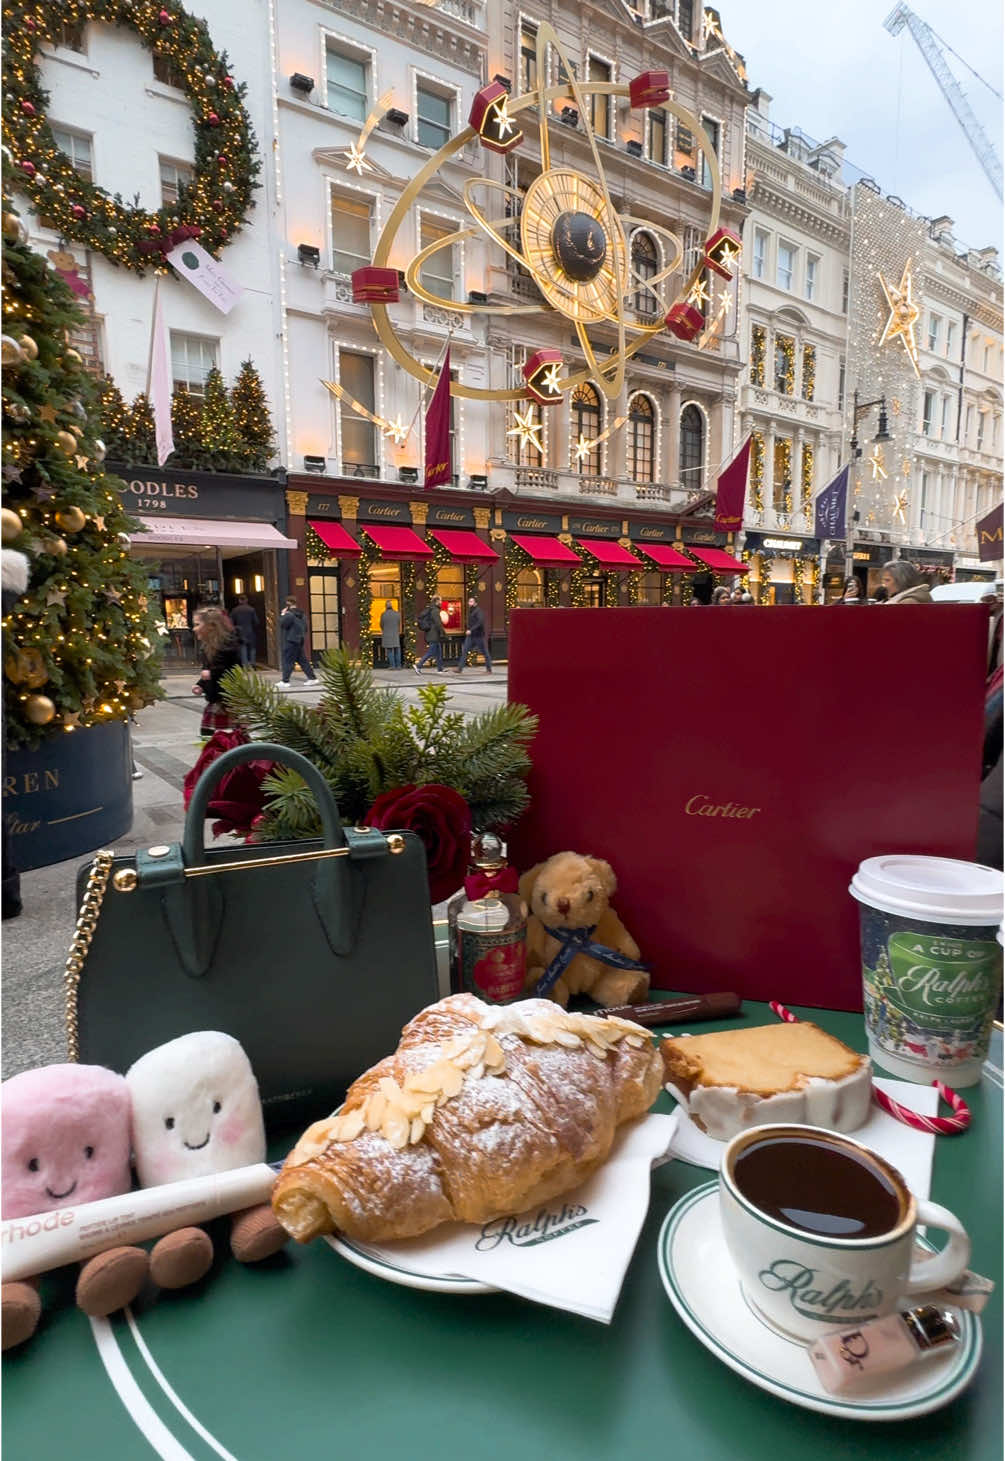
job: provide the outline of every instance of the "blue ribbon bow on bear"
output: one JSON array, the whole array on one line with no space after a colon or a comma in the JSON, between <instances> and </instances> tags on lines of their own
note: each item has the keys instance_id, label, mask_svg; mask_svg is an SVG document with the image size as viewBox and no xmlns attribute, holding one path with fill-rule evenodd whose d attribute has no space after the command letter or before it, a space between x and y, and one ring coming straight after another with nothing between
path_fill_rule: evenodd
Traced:
<instances>
[{"instance_id":1,"label":"blue ribbon bow on bear","mask_svg":"<svg viewBox=\"0 0 1005 1461\"><path fill-rule=\"evenodd\" d=\"M561 945L559 950L534 988L534 997L546 997L577 954L584 954L616 968L649 972L650 966L606 946L592 941L596 926L575 929L553 928L544 925L544 931Z\"/></svg>"}]
</instances>

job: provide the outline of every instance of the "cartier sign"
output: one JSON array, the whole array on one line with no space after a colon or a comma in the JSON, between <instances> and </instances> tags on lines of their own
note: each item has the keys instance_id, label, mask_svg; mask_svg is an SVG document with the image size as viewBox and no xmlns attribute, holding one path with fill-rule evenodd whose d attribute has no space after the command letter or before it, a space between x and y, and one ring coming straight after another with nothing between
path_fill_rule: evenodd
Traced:
<instances>
[{"instance_id":1,"label":"cartier sign","mask_svg":"<svg viewBox=\"0 0 1005 1461\"><path fill-rule=\"evenodd\" d=\"M587 519L572 517L570 521L570 531L577 536L587 536L609 538L617 538L620 533L620 521Z\"/></svg>"},{"instance_id":2,"label":"cartier sign","mask_svg":"<svg viewBox=\"0 0 1005 1461\"><path fill-rule=\"evenodd\" d=\"M649 523L630 522L629 526L631 538L637 541L646 541L664 543L673 542L675 534L672 526Z\"/></svg>"},{"instance_id":3,"label":"cartier sign","mask_svg":"<svg viewBox=\"0 0 1005 1461\"><path fill-rule=\"evenodd\" d=\"M360 502L358 520L362 522L370 521L406 524L411 524L411 516L408 505L404 503L386 502Z\"/></svg>"},{"instance_id":4,"label":"cartier sign","mask_svg":"<svg viewBox=\"0 0 1005 1461\"><path fill-rule=\"evenodd\" d=\"M562 521L560 516L538 513L516 512L503 512L503 525L508 531L517 532L534 532L557 533L562 530Z\"/></svg>"},{"instance_id":5,"label":"cartier sign","mask_svg":"<svg viewBox=\"0 0 1005 1461\"><path fill-rule=\"evenodd\" d=\"M474 528L474 517L471 509L444 505L429 505L426 525L439 527Z\"/></svg>"}]
</instances>

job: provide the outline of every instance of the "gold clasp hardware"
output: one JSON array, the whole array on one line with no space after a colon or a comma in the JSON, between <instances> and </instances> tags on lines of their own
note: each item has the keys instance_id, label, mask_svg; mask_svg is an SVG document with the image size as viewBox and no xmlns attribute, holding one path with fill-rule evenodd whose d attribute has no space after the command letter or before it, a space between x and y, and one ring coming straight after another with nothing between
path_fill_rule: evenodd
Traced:
<instances>
[{"instance_id":1,"label":"gold clasp hardware","mask_svg":"<svg viewBox=\"0 0 1005 1461\"><path fill-rule=\"evenodd\" d=\"M351 848L346 847L334 849L322 849L296 854L286 854L273 857L250 859L209 864L183 869L185 879L216 875L224 872L241 871L318 861L351 856ZM121 868L113 874L112 882L116 891L126 893L134 891L138 885L138 874L133 868ZM400 834L390 834L385 837L390 855L399 855L406 850L406 839ZM354 830L371 830L359 828Z\"/></svg>"},{"instance_id":2,"label":"gold clasp hardware","mask_svg":"<svg viewBox=\"0 0 1005 1461\"><path fill-rule=\"evenodd\" d=\"M114 873L112 879L113 886L117 892L126 893L134 891L138 884L138 877L134 868L122 868Z\"/></svg>"}]
</instances>

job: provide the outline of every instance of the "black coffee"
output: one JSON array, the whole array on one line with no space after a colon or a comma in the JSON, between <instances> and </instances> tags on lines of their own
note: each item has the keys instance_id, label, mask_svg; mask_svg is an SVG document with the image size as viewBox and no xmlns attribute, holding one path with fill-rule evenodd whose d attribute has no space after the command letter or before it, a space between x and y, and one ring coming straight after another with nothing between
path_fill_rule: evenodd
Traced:
<instances>
[{"instance_id":1,"label":"black coffee","mask_svg":"<svg viewBox=\"0 0 1005 1461\"><path fill-rule=\"evenodd\" d=\"M882 1169L851 1149L809 1137L780 1136L750 1143L736 1159L733 1170L736 1187L748 1200L768 1216L817 1237L875 1238L897 1227L906 1209L899 1190Z\"/></svg>"}]
</instances>

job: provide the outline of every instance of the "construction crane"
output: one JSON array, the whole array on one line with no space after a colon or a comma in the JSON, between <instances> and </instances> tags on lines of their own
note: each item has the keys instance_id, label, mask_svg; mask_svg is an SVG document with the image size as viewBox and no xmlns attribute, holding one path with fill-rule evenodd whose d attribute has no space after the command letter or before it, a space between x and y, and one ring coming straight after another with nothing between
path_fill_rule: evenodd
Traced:
<instances>
[{"instance_id":1,"label":"construction crane","mask_svg":"<svg viewBox=\"0 0 1005 1461\"><path fill-rule=\"evenodd\" d=\"M991 182L1000 201L1003 200L1003 181L1002 164L994 146L979 123L962 89L950 70L938 40L929 26L905 4L898 4L884 22L884 27L895 37L907 26L937 82L985 173Z\"/></svg>"}]
</instances>

